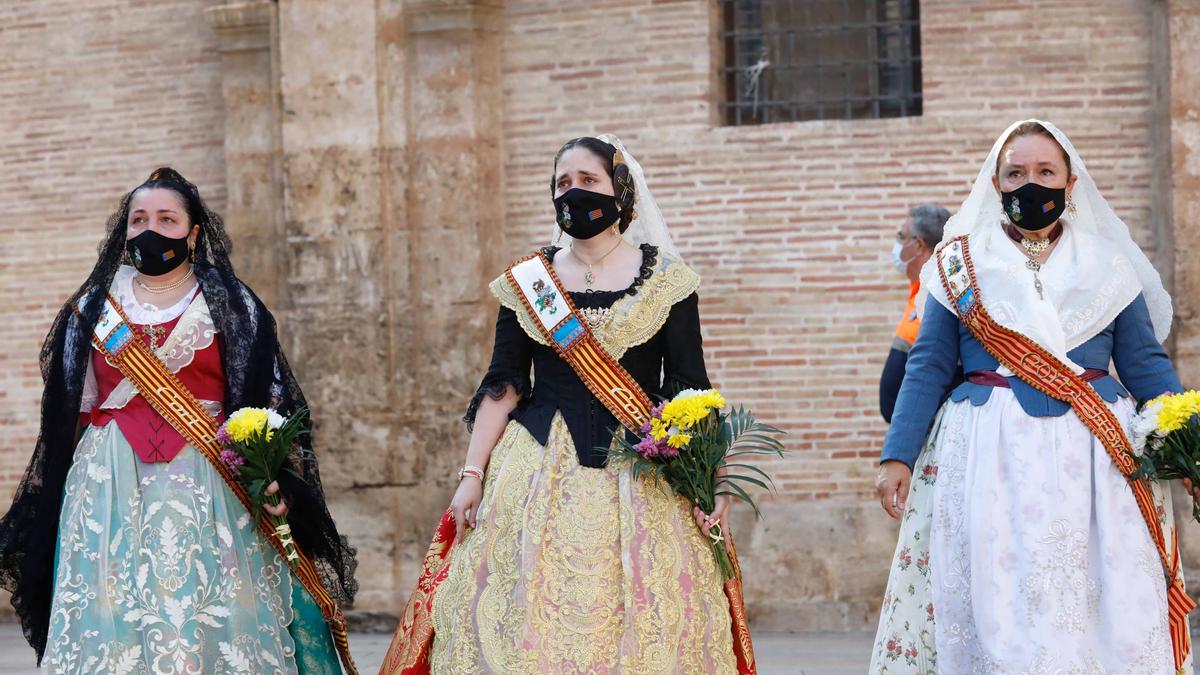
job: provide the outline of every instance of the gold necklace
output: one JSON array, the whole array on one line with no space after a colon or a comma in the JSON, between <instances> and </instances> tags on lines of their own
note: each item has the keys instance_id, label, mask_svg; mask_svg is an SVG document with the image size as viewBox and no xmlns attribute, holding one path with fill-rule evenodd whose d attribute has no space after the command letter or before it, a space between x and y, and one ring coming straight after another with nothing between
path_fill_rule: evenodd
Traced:
<instances>
[{"instance_id":1,"label":"gold necklace","mask_svg":"<svg viewBox=\"0 0 1200 675\"><path fill-rule=\"evenodd\" d=\"M179 288L193 276L193 270L189 269L187 273L179 280L169 285L158 287L152 287L145 284L142 280L135 277L135 281L139 287L148 292L154 294L163 294Z\"/></svg>"},{"instance_id":2,"label":"gold necklace","mask_svg":"<svg viewBox=\"0 0 1200 675\"><path fill-rule=\"evenodd\" d=\"M1040 271L1044 262L1037 259L1046 252L1052 243L1049 239L1037 240L1033 241L1022 238L1022 251L1027 258L1025 266L1034 273L1034 285L1040 299L1044 300L1044 288L1039 276Z\"/></svg>"},{"instance_id":3,"label":"gold necklace","mask_svg":"<svg viewBox=\"0 0 1200 675\"><path fill-rule=\"evenodd\" d=\"M1028 254L1034 256L1039 256L1047 250L1052 243L1049 238L1034 240L1023 237L1021 239L1021 245Z\"/></svg>"},{"instance_id":4,"label":"gold necklace","mask_svg":"<svg viewBox=\"0 0 1200 675\"><path fill-rule=\"evenodd\" d=\"M621 245L622 238L618 236L618 240L612 248L593 263L585 260L575 252L572 243L571 250L572 255L587 266L587 270L584 276L585 284L588 289L591 289L595 280L593 266L601 263Z\"/></svg>"},{"instance_id":5,"label":"gold necklace","mask_svg":"<svg viewBox=\"0 0 1200 675\"><path fill-rule=\"evenodd\" d=\"M143 332L148 336L151 350L156 351L161 344L165 341L166 331L161 324L154 324L144 327Z\"/></svg>"},{"instance_id":6,"label":"gold necklace","mask_svg":"<svg viewBox=\"0 0 1200 675\"><path fill-rule=\"evenodd\" d=\"M1026 252L1027 261L1025 266L1032 271L1034 275L1034 285L1040 299L1044 300L1044 290L1043 285L1040 279L1039 274L1042 264L1032 255Z\"/></svg>"},{"instance_id":7,"label":"gold necklace","mask_svg":"<svg viewBox=\"0 0 1200 675\"><path fill-rule=\"evenodd\" d=\"M1044 287L1040 279L1039 273L1044 263L1039 258L1046 253L1062 234L1062 224L1057 224L1047 237L1040 239L1029 239L1015 226L1009 225L1004 228L1007 236L1015 242L1019 242L1021 251L1026 258L1025 266L1034 273L1034 285L1040 299L1044 300Z\"/></svg>"}]
</instances>

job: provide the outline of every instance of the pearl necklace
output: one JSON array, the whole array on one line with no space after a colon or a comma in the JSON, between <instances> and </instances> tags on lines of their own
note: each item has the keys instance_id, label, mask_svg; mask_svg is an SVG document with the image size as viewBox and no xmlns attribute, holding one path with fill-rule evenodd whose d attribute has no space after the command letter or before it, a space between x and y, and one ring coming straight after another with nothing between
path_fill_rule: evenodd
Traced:
<instances>
[{"instance_id":1,"label":"pearl necklace","mask_svg":"<svg viewBox=\"0 0 1200 675\"><path fill-rule=\"evenodd\" d=\"M154 294L163 294L175 290L184 285L193 275L193 270L189 269L187 273L179 280L169 285L158 287L152 287L145 284L142 280L135 277L135 281L139 287L148 292Z\"/></svg>"}]
</instances>

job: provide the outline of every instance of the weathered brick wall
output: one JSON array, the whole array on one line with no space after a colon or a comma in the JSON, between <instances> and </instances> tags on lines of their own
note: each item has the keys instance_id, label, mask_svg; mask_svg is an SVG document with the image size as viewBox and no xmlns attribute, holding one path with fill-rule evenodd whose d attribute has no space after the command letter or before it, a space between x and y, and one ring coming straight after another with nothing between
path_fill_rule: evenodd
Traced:
<instances>
[{"instance_id":1,"label":"weathered brick wall","mask_svg":"<svg viewBox=\"0 0 1200 675\"><path fill-rule=\"evenodd\" d=\"M877 378L907 286L889 265L890 244L909 204L930 200L957 207L995 136L1016 117L1053 119L1073 138L1100 185L1142 243L1153 249L1151 222L1162 188L1155 176L1151 2L1139 0L1005 2L933 0L922 3L925 109L922 117L875 121L828 121L736 128L717 125L714 64L720 61L712 4L705 0L507 1L500 17L480 19L500 36L498 87L493 101L491 74L465 74L483 62L447 32L410 37L412 8L437 2L293 0L279 4L282 217L288 249L278 305L286 346L318 411L331 506L362 549L360 610L397 611L412 586L429 529L452 493L449 471L461 461L467 438L456 417L486 364L487 345L437 347L439 331L457 329L459 341L487 333L494 306L483 296L458 297L463 277L480 287L510 259L547 240L553 226L547 179L553 154L567 137L618 132L641 162L684 256L703 275L702 310L710 374L727 395L789 431L789 458L770 464L781 492L763 500L767 519L756 523L744 507L736 515L752 618L763 627L844 629L870 626L881 595L895 530L872 501L870 485L884 428L877 412ZM0 145L4 150L0 181L0 355L0 492L7 495L24 466L36 432L38 345L55 310L88 270L104 219L120 194L160 162L179 166L219 208L225 200L220 75L216 35L201 15L208 1L74 3L40 0L0 6ZM463 193L491 207L457 221L452 200ZM455 107L464 88L485 93L474 111ZM501 188L456 190L481 176ZM452 321L454 326L419 325L420 315ZM499 177L486 154L502 152ZM455 286L438 281L462 266ZM456 241L482 249L462 256Z\"/></svg>"},{"instance_id":2,"label":"weathered brick wall","mask_svg":"<svg viewBox=\"0 0 1200 675\"><path fill-rule=\"evenodd\" d=\"M222 211L225 201L220 76L213 32L202 17L205 3L194 0L75 2L68 0L0 2L0 201L0 387L0 493L5 504L26 465L36 437L41 384L37 362L38 350L54 315L92 268L107 220L124 192L141 182L157 166L171 164L199 186L212 207Z\"/></svg>"}]
</instances>

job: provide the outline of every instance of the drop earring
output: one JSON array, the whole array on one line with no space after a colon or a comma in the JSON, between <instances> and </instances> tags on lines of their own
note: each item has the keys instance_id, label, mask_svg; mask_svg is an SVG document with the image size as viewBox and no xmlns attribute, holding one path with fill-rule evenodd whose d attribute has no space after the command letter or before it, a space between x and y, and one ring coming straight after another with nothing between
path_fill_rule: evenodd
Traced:
<instances>
[{"instance_id":1,"label":"drop earring","mask_svg":"<svg viewBox=\"0 0 1200 675\"><path fill-rule=\"evenodd\" d=\"M1077 212L1076 207L1073 196L1068 196L1067 201L1067 205L1066 209L1073 220L1076 216Z\"/></svg>"}]
</instances>

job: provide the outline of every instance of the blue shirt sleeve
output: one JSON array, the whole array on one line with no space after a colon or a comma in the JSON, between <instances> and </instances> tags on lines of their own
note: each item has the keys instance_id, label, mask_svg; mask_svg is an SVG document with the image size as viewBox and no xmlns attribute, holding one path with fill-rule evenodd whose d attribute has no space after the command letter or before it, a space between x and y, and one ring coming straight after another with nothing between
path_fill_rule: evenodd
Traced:
<instances>
[{"instance_id":1,"label":"blue shirt sleeve","mask_svg":"<svg viewBox=\"0 0 1200 675\"><path fill-rule=\"evenodd\" d=\"M1155 337L1152 323L1144 297L1140 293L1135 300L1120 313L1116 319L1113 337L1113 362L1122 383L1137 401L1146 401L1167 392L1178 393L1184 390L1165 350Z\"/></svg>"},{"instance_id":2,"label":"blue shirt sleeve","mask_svg":"<svg viewBox=\"0 0 1200 675\"><path fill-rule=\"evenodd\" d=\"M908 353L893 347L888 354L880 382L879 393L880 412L886 423L891 423L897 398L904 376Z\"/></svg>"},{"instance_id":3,"label":"blue shirt sleeve","mask_svg":"<svg viewBox=\"0 0 1200 675\"><path fill-rule=\"evenodd\" d=\"M903 379L890 426L884 440L881 462L892 460L902 461L911 469L916 461L938 408L955 379L959 366L959 319L930 296L927 300L918 337L909 354Z\"/></svg>"}]
</instances>

